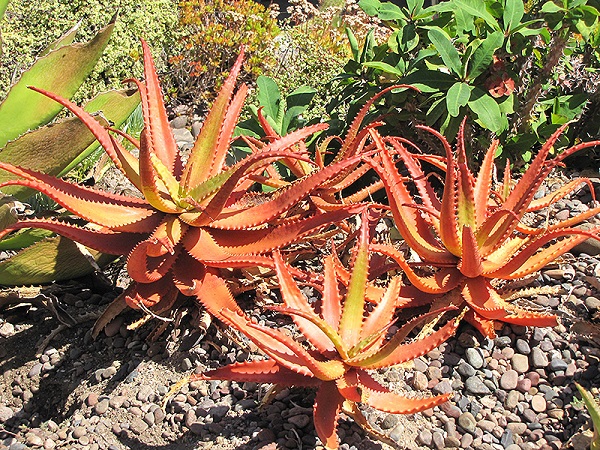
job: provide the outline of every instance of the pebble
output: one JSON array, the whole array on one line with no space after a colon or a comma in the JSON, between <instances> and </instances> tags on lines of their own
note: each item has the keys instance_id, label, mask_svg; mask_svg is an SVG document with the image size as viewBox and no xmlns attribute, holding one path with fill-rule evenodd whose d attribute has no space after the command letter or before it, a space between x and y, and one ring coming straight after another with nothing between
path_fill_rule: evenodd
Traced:
<instances>
[{"instance_id":1,"label":"pebble","mask_svg":"<svg viewBox=\"0 0 600 450\"><path fill-rule=\"evenodd\" d=\"M520 374L525 373L529 370L529 361L527 356L526 355L518 354L514 354L512 358L511 359L511 364L513 369Z\"/></svg>"},{"instance_id":2,"label":"pebble","mask_svg":"<svg viewBox=\"0 0 600 450\"><path fill-rule=\"evenodd\" d=\"M535 347L532 351L531 353L531 357L532 367L537 368L543 368L547 367L549 362L546 353L542 351L539 347Z\"/></svg>"},{"instance_id":3,"label":"pebble","mask_svg":"<svg viewBox=\"0 0 600 450\"><path fill-rule=\"evenodd\" d=\"M95 405L94 410L97 415L102 415L106 413L109 408L109 401L108 399L104 399L100 401Z\"/></svg>"},{"instance_id":4,"label":"pebble","mask_svg":"<svg viewBox=\"0 0 600 450\"><path fill-rule=\"evenodd\" d=\"M469 432L474 432L477 425L475 418L472 413L468 412L465 412L460 415L457 421L460 426L464 429Z\"/></svg>"},{"instance_id":5,"label":"pebble","mask_svg":"<svg viewBox=\"0 0 600 450\"><path fill-rule=\"evenodd\" d=\"M0 405L0 423L4 423L11 419L14 415L14 413L12 409L6 406Z\"/></svg>"},{"instance_id":6,"label":"pebble","mask_svg":"<svg viewBox=\"0 0 600 450\"><path fill-rule=\"evenodd\" d=\"M134 433L139 435L143 433L147 428L148 430L148 424L138 417L134 417L131 421L129 425L130 430Z\"/></svg>"},{"instance_id":7,"label":"pebble","mask_svg":"<svg viewBox=\"0 0 600 450\"><path fill-rule=\"evenodd\" d=\"M531 405L533 410L537 412L542 412L546 410L547 404L546 399L541 395L534 395L531 399Z\"/></svg>"},{"instance_id":8,"label":"pebble","mask_svg":"<svg viewBox=\"0 0 600 450\"><path fill-rule=\"evenodd\" d=\"M431 445L433 441L433 437L431 431L426 429L423 429L419 432L418 437L418 442L423 445L427 446L431 446Z\"/></svg>"},{"instance_id":9,"label":"pebble","mask_svg":"<svg viewBox=\"0 0 600 450\"><path fill-rule=\"evenodd\" d=\"M511 390L516 389L518 382L518 374L516 370L511 370L506 371L500 378L500 388L507 390Z\"/></svg>"},{"instance_id":10,"label":"pebble","mask_svg":"<svg viewBox=\"0 0 600 450\"><path fill-rule=\"evenodd\" d=\"M465 386L467 391L473 394L481 394L485 395L491 393L490 389L483 383L483 381L478 377L473 376L466 379Z\"/></svg>"},{"instance_id":11,"label":"pebble","mask_svg":"<svg viewBox=\"0 0 600 450\"><path fill-rule=\"evenodd\" d=\"M465 354L467 361L473 368L478 369L483 367L484 363L483 356L479 348L466 348Z\"/></svg>"}]
</instances>

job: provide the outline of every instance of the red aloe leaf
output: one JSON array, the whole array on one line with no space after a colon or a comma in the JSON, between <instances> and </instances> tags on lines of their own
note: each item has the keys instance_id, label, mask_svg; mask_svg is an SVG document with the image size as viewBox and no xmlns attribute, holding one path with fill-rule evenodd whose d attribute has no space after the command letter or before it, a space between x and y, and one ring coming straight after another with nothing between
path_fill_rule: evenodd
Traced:
<instances>
[{"instance_id":1,"label":"red aloe leaf","mask_svg":"<svg viewBox=\"0 0 600 450\"><path fill-rule=\"evenodd\" d=\"M142 233L118 232L114 232L106 230L94 230L87 228L83 228L63 222L51 219L33 219L29 220L23 220L11 225L0 231L0 239L12 231L27 228L39 228L48 230L89 247L104 253L116 255L127 255L137 244L148 236Z\"/></svg>"},{"instance_id":2,"label":"red aloe leaf","mask_svg":"<svg viewBox=\"0 0 600 450\"><path fill-rule=\"evenodd\" d=\"M114 146L115 152L121 163L121 170L129 181L142 193L140 174L139 173L139 160L127 150L112 136L109 137ZM137 147L139 150L139 142Z\"/></svg>"},{"instance_id":3,"label":"red aloe leaf","mask_svg":"<svg viewBox=\"0 0 600 450\"><path fill-rule=\"evenodd\" d=\"M378 155L382 161L382 166L371 160L373 169L378 173L385 185L395 224L403 238L407 241L408 245L418 253L425 261L436 263L447 263L455 260L454 256L445 249L440 246L431 232L431 227L423 218L417 209L406 207L407 204L412 204L413 200L400 175L397 171L388 150L384 146Z\"/></svg>"},{"instance_id":4,"label":"red aloe leaf","mask_svg":"<svg viewBox=\"0 0 600 450\"><path fill-rule=\"evenodd\" d=\"M334 255L327 255L324 259L324 279L322 299L322 315L325 321L332 326L333 329L337 331L339 328L339 323L341 316L341 296L339 290L338 282L335 269Z\"/></svg>"},{"instance_id":5,"label":"red aloe leaf","mask_svg":"<svg viewBox=\"0 0 600 450\"><path fill-rule=\"evenodd\" d=\"M161 90L155 66L149 49L145 41L141 39L143 54L145 81L146 88L145 92L140 91L142 102L145 130L148 134L147 138L150 147L150 151L156 155L163 163L173 173L175 166L175 162L178 151L176 143L171 130L163 101Z\"/></svg>"},{"instance_id":6,"label":"red aloe leaf","mask_svg":"<svg viewBox=\"0 0 600 450\"><path fill-rule=\"evenodd\" d=\"M229 290L224 287L220 282L214 281L221 279L215 276L215 279L206 276L206 266L202 263L198 261L185 252L179 251L177 260L172 268L172 272L174 283L179 291L184 295L189 296L194 296L200 299L200 297L206 295L207 290L214 287L213 295L211 302L218 302L221 306L226 307L232 310L236 308L236 304ZM205 277L207 285L204 291L201 291Z\"/></svg>"},{"instance_id":7,"label":"red aloe leaf","mask_svg":"<svg viewBox=\"0 0 600 450\"><path fill-rule=\"evenodd\" d=\"M241 382L271 383L289 386L307 386L305 387L317 386L321 384L321 380L299 374L279 365L276 361L269 359L270 360L252 361L231 364L227 366L211 370L201 374L191 376L189 381L200 380L227 380Z\"/></svg>"},{"instance_id":8,"label":"red aloe leaf","mask_svg":"<svg viewBox=\"0 0 600 450\"><path fill-rule=\"evenodd\" d=\"M568 219L563 220L548 226L545 228L535 228L526 226L521 223L516 227L517 231L522 232L530 236L542 234L548 231L554 231L562 228L562 229L577 225L586 220L599 214L600 214L600 206L595 208L591 208L586 211Z\"/></svg>"},{"instance_id":9,"label":"red aloe leaf","mask_svg":"<svg viewBox=\"0 0 600 450\"><path fill-rule=\"evenodd\" d=\"M151 283L156 281L163 277L171 269L177 258L177 254L173 253L169 253L165 255L154 257L148 256L148 249L155 245L151 237L150 239L142 242L135 247L130 254L127 261L127 272L132 279L140 283Z\"/></svg>"},{"instance_id":10,"label":"red aloe leaf","mask_svg":"<svg viewBox=\"0 0 600 450\"><path fill-rule=\"evenodd\" d=\"M360 354L352 360L345 361L349 364L367 369L374 369L383 368L403 363L419 357L427 353L441 344L454 334L460 322L459 318L452 319L438 330L425 337L409 343L400 343L405 339L406 335L423 318L419 318L414 322L404 325L408 327L404 331L396 333L388 342L379 349L373 353L370 352L367 356ZM437 314L441 311L435 311L426 316Z\"/></svg>"},{"instance_id":11,"label":"red aloe leaf","mask_svg":"<svg viewBox=\"0 0 600 450\"><path fill-rule=\"evenodd\" d=\"M484 159L480 167L474 189L475 217L475 222L477 227L481 226L486 219L488 212L488 202L493 183L494 163L495 154L498 147L499 141L494 139L491 144L485 155Z\"/></svg>"},{"instance_id":12,"label":"red aloe leaf","mask_svg":"<svg viewBox=\"0 0 600 450\"><path fill-rule=\"evenodd\" d=\"M223 211L219 218L211 223L211 227L227 229L239 229L253 227L270 221L284 212L314 191L319 188L320 184L336 174L338 171L351 164L361 157L350 158L339 163L331 165L300 180L291 184L290 186L274 192L272 198L268 201L259 205L239 210Z\"/></svg>"},{"instance_id":13,"label":"red aloe leaf","mask_svg":"<svg viewBox=\"0 0 600 450\"><path fill-rule=\"evenodd\" d=\"M477 242L479 246L479 250L482 256L487 256L497 249L506 239L508 230L513 229L513 223L519 221L519 217L512 211L501 208L492 213L479 227L475 232Z\"/></svg>"},{"instance_id":14,"label":"red aloe leaf","mask_svg":"<svg viewBox=\"0 0 600 450\"><path fill-rule=\"evenodd\" d=\"M457 267L461 272L464 275L469 278L479 277L483 272L482 259L473 230L472 226L463 226L462 231L462 257Z\"/></svg>"},{"instance_id":15,"label":"red aloe leaf","mask_svg":"<svg viewBox=\"0 0 600 450\"><path fill-rule=\"evenodd\" d=\"M590 238L600 240L600 226L588 231L576 228L559 229L547 232L543 235L538 237L530 242L525 246L509 261L503 267L491 272L486 272L486 276L495 278L510 279L520 278L541 269L546 265L571 249L578 244ZM541 247L554 240L565 236L569 236L564 239L556 242L547 247L543 248Z\"/></svg>"},{"instance_id":16,"label":"red aloe leaf","mask_svg":"<svg viewBox=\"0 0 600 450\"><path fill-rule=\"evenodd\" d=\"M236 80L241 68L244 56L244 52L242 48L237 59L221 89L207 117L204 122L199 135L191 151L189 159L183 173L182 178L184 191L188 191L193 187L199 184L209 178L212 168L212 163L221 133L223 123L229 113L229 108L230 100L233 94Z\"/></svg>"},{"instance_id":17,"label":"red aloe leaf","mask_svg":"<svg viewBox=\"0 0 600 450\"><path fill-rule=\"evenodd\" d=\"M342 221L361 211L365 207L362 205L350 205L344 209L324 213L282 225L258 229L244 230L207 230L216 245L213 250L222 249L223 255L234 256L257 254L265 253L289 244L301 238L307 233L314 232L324 226ZM192 238L188 242L187 235L184 241L189 252L199 260L209 261L222 259L226 256L214 258L206 254L203 246L194 243Z\"/></svg>"},{"instance_id":18,"label":"red aloe leaf","mask_svg":"<svg viewBox=\"0 0 600 450\"><path fill-rule=\"evenodd\" d=\"M82 108L67 100L57 95L45 90L30 86L29 88L46 96L59 103L68 109L85 124L104 149L115 165L120 170L129 178L130 173L125 172L120 155L125 151L121 146L121 144L113 140L107 130L99 123L95 120L93 116Z\"/></svg>"},{"instance_id":19,"label":"red aloe leaf","mask_svg":"<svg viewBox=\"0 0 600 450\"><path fill-rule=\"evenodd\" d=\"M32 188L43 193L70 211L87 220L114 230L136 232L149 232L157 226L161 216L142 199L114 194L96 190L28 169L16 167L6 163L0 162L0 168L22 178L0 183L0 187L12 185L20 185Z\"/></svg>"},{"instance_id":20,"label":"red aloe leaf","mask_svg":"<svg viewBox=\"0 0 600 450\"><path fill-rule=\"evenodd\" d=\"M242 320L243 312L237 304L224 280L216 274L211 271L206 271L202 270L202 277L198 286L195 293L196 297L209 313L227 323L231 322L231 326L237 327L238 322L245 326L245 316ZM177 264L178 267L176 271L180 280L195 283L183 269L183 264ZM229 311L234 318L240 318L235 323L230 320L229 317L223 314L224 311ZM182 258L182 263L186 263L186 258ZM181 278L182 274L187 280Z\"/></svg>"},{"instance_id":21,"label":"red aloe leaf","mask_svg":"<svg viewBox=\"0 0 600 450\"><path fill-rule=\"evenodd\" d=\"M483 316L489 319L503 319L506 315L506 308L507 302L503 300L491 285L488 279L481 277L476 278L467 279L461 293L462 296L470 307Z\"/></svg>"},{"instance_id":22,"label":"red aloe leaf","mask_svg":"<svg viewBox=\"0 0 600 450\"><path fill-rule=\"evenodd\" d=\"M376 409L386 412L396 414L413 414L439 405L449 400L453 393L424 398L409 398L389 391L379 384L369 375L362 370L359 374L359 382L362 389L363 398L363 402Z\"/></svg>"},{"instance_id":23,"label":"red aloe leaf","mask_svg":"<svg viewBox=\"0 0 600 450\"><path fill-rule=\"evenodd\" d=\"M450 291L458 286L464 277L456 268L441 268L430 276L421 276L416 273L405 259L401 252L391 246L378 244L371 244L372 250L379 252L388 256L394 260L401 268L411 283L416 287L423 292L431 294L441 294Z\"/></svg>"},{"instance_id":24,"label":"red aloe leaf","mask_svg":"<svg viewBox=\"0 0 600 450\"><path fill-rule=\"evenodd\" d=\"M292 318L301 332L319 352L324 353L335 350L332 339L328 335L322 329L322 325L329 325L319 316L316 313L298 287L283 261L279 252L274 252L274 260L282 298L284 303L288 308L302 312L306 315L306 318L293 314ZM330 329L336 335L336 330Z\"/></svg>"},{"instance_id":25,"label":"red aloe leaf","mask_svg":"<svg viewBox=\"0 0 600 450\"><path fill-rule=\"evenodd\" d=\"M334 382L324 382L320 387L317 392L315 399L313 416L315 429L322 442L328 450L338 448L337 426L344 399L338 390Z\"/></svg>"}]
</instances>

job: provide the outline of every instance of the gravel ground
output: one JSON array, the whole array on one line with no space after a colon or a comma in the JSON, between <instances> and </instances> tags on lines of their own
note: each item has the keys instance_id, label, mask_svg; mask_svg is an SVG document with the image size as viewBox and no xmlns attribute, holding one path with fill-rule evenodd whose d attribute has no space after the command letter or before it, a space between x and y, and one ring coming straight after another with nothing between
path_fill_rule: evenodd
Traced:
<instances>
[{"instance_id":1,"label":"gravel ground","mask_svg":"<svg viewBox=\"0 0 600 450\"><path fill-rule=\"evenodd\" d=\"M195 309L181 310L177 321L155 340L150 322L130 331L127 326L140 318L133 310L112 322L96 341L91 338L92 319L61 331L37 354L44 341L61 323L45 309L25 304L0 314L0 449L51 448L95 449L321 449L312 424L313 391L301 389L284 389L263 405L269 386L245 383L199 381L184 385L169 397L170 389L193 371L258 357L253 347L240 347L212 325L205 334L198 329ZM342 420L339 431L343 449L435 448L488 449L584 449L590 447L589 415L574 397L576 381L588 388L600 385L600 326L594 325L600 317L600 247L588 243L541 272L532 285L556 286L558 294L533 297L531 305L559 312L562 324L553 329L506 326L495 340L484 339L468 325L463 323L455 337L409 366L395 367L379 374L382 380L407 392L455 393L449 403L410 417L365 410L370 423L388 437L392 446L372 438L350 420ZM113 289L102 293L85 282L79 281L53 287L59 305L75 317L93 317L119 293ZM560 220L587 208L591 197L585 191L571 199L559 202L549 216Z\"/></svg>"}]
</instances>

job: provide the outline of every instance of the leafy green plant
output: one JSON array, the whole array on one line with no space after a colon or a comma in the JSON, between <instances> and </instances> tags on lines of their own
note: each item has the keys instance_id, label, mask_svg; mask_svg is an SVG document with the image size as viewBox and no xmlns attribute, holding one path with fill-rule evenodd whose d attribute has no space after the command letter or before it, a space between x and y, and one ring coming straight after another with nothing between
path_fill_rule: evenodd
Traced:
<instances>
[{"instance_id":1,"label":"leafy green plant","mask_svg":"<svg viewBox=\"0 0 600 450\"><path fill-rule=\"evenodd\" d=\"M549 1L526 12L523 0L487 0L483 2L471 0L448 0L424 9L422 0L409 1L407 8L376 0L361 0L360 5L368 13L381 19L393 32L387 41L379 45L371 34L361 48L350 32L353 56L339 77L338 88L327 110L332 111L341 104L349 105L349 117L376 87L396 83L412 84L419 89L419 93L408 91L395 95L379 108L389 125L407 137L420 139L407 124L412 121L436 127L452 142L464 115L469 117L469 127L473 129L472 151L479 156L495 134L505 145L497 150L505 158L513 157L518 165L530 161L536 144L542 144L560 126L578 117L584 109L587 94L578 79L582 73L568 70L587 47L597 48L598 10L584 1L564 1L560 6ZM565 145L574 138L564 134L560 145Z\"/></svg>"},{"instance_id":2,"label":"leafy green plant","mask_svg":"<svg viewBox=\"0 0 600 450\"><path fill-rule=\"evenodd\" d=\"M247 56L244 70L241 76L246 81L254 80L264 69L274 62L268 50L271 41L279 32L277 22L271 15L271 11L259 3L247 0L181 0L179 4L180 17L179 21L180 39L183 43L183 47L178 54L173 54L170 59L171 71L169 81L170 89L168 93L173 101L191 107L204 108L206 104L214 99L214 92L223 82L228 69L236 59L240 46L244 45Z\"/></svg>"}]
</instances>

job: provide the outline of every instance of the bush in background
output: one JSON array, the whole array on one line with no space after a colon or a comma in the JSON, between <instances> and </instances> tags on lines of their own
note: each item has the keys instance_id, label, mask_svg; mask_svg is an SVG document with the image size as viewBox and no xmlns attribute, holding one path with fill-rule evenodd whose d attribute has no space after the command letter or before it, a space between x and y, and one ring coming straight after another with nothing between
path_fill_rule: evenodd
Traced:
<instances>
[{"instance_id":1,"label":"bush in background","mask_svg":"<svg viewBox=\"0 0 600 450\"><path fill-rule=\"evenodd\" d=\"M273 11L252 0L184 0L179 2L180 16L178 25L182 47L180 53L174 53L170 59L171 68L168 92L171 102L201 109L212 100L213 94L220 87L243 45L247 51L241 80L247 82L255 80L265 69L275 62L268 51L271 42L280 31Z\"/></svg>"},{"instance_id":2,"label":"bush in background","mask_svg":"<svg viewBox=\"0 0 600 450\"><path fill-rule=\"evenodd\" d=\"M165 68L165 49L172 49L176 43L175 30L177 23L177 5L175 0L121 0L117 2L106 0L52 0L24 1L14 0L9 3L2 25L3 50L0 67L0 95L5 95L9 88L19 77L21 72L32 65L43 49L76 23L82 21L75 41L84 41L91 38L99 29L106 25L118 9L118 19L111 39L103 56L90 76L76 95L75 100L89 99L97 93L108 89L121 87L122 79L141 76L141 65L138 61L141 56L139 38L143 36L154 50L155 54L163 57L156 60L160 70Z\"/></svg>"}]
</instances>

